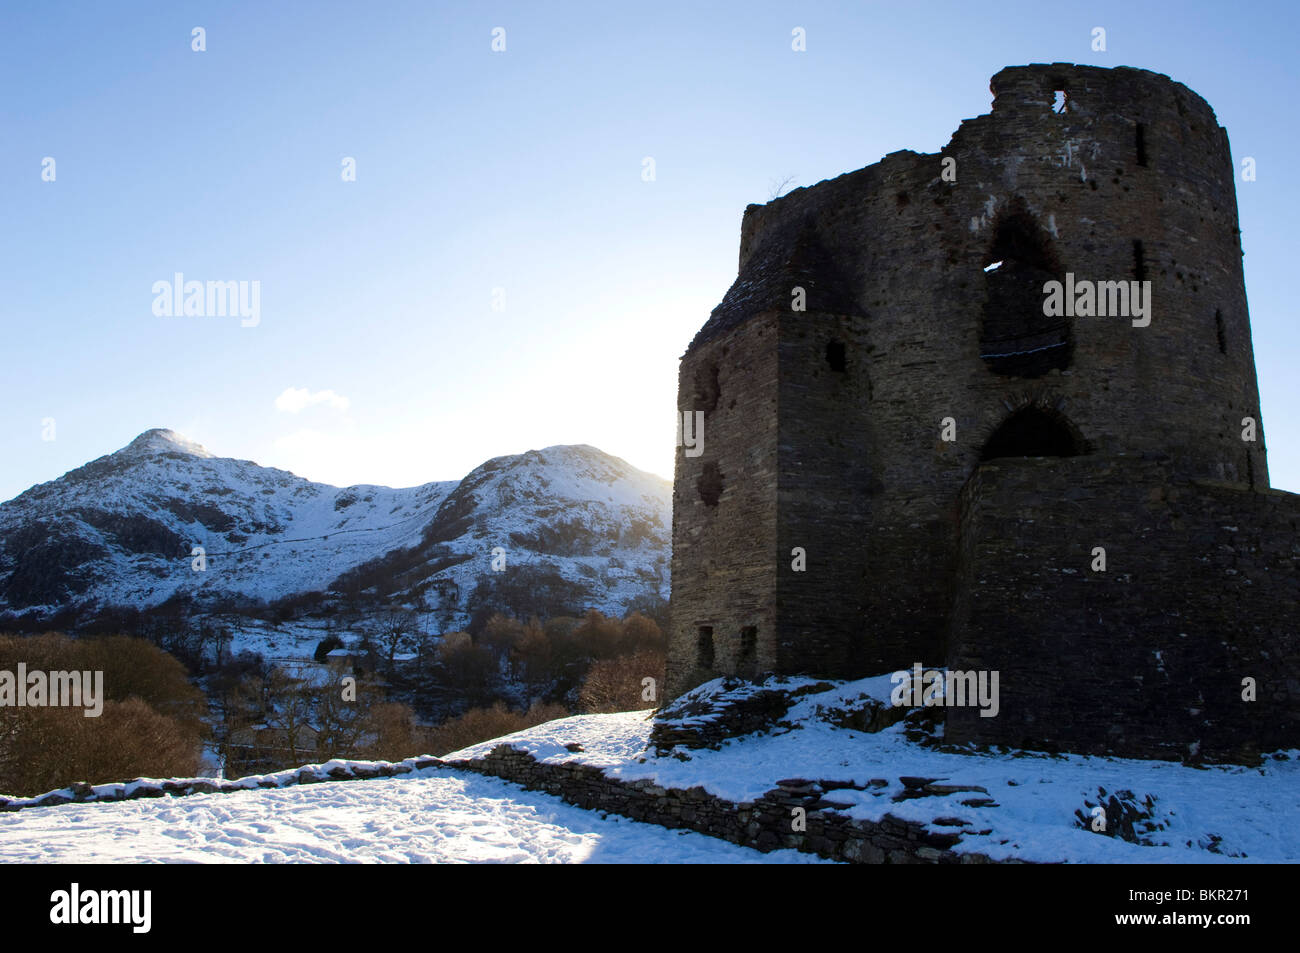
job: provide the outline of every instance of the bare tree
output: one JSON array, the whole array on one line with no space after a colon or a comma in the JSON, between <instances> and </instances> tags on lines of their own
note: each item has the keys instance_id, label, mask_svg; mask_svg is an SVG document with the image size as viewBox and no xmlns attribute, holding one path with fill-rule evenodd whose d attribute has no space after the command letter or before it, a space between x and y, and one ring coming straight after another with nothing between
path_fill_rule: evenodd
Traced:
<instances>
[{"instance_id":1,"label":"bare tree","mask_svg":"<svg viewBox=\"0 0 1300 953\"><path fill-rule=\"evenodd\" d=\"M773 178L770 182L770 187L768 201L776 200L795 180L796 176L793 174L789 174L780 179Z\"/></svg>"},{"instance_id":2,"label":"bare tree","mask_svg":"<svg viewBox=\"0 0 1300 953\"><path fill-rule=\"evenodd\" d=\"M364 678L359 680L338 670L331 669L330 680L314 692L314 707L318 730L318 750L321 758L355 757L365 732L368 711L374 698L381 697L378 688Z\"/></svg>"},{"instance_id":3,"label":"bare tree","mask_svg":"<svg viewBox=\"0 0 1300 953\"><path fill-rule=\"evenodd\" d=\"M300 757L314 754L316 745L315 730L311 723L313 719L313 703L303 681L275 666L263 683L263 692L266 705L265 718L267 725L279 732L276 741L283 742L280 746L288 751L290 763L296 763Z\"/></svg>"},{"instance_id":4,"label":"bare tree","mask_svg":"<svg viewBox=\"0 0 1300 953\"><path fill-rule=\"evenodd\" d=\"M419 616L419 623L412 639L413 647L417 657L417 670L421 675L437 661L439 637L434 627L435 621L432 612L426 611Z\"/></svg>"},{"instance_id":5,"label":"bare tree","mask_svg":"<svg viewBox=\"0 0 1300 953\"><path fill-rule=\"evenodd\" d=\"M661 651L641 651L635 655L597 660L591 667L582 685L579 696L579 706L583 712L592 713L618 712L657 707L659 690L664 680L665 656Z\"/></svg>"},{"instance_id":6,"label":"bare tree","mask_svg":"<svg viewBox=\"0 0 1300 953\"><path fill-rule=\"evenodd\" d=\"M373 622L369 629L369 636L380 648L389 670L393 667L395 657L399 652L413 648L419 627L417 614L409 610L393 609L384 613Z\"/></svg>"}]
</instances>

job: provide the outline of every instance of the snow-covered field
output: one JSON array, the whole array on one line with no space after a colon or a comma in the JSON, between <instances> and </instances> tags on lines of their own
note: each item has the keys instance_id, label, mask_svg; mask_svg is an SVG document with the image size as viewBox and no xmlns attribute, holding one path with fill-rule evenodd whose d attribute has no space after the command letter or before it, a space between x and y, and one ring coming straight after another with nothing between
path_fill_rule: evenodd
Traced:
<instances>
[{"instance_id":1,"label":"snow-covered field","mask_svg":"<svg viewBox=\"0 0 1300 953\"><path fill-rule=\"evenodd\" d=\"M677 831L575 808L550 795L527 791L510 783L465 772L434 768L395 778L302 785L278 789L108 803L73 804L0 814L0 861L7 863L219 862L654 863L798 863L823 862L792 850L765 854L692 832Z\"/></svg>"},{"instance_id":2,"label":"snow-covered field","mask_svg":"<svg viewBox=\"0 0 1300 953\"><path fill-rule=\"evenodd\" d=\"M876 734L833 727L820 714L848 706L864 696L887 699L891 685L886 677L850 682L799 700L784 719L801 727L729 741L718 750L684 750L661 757L646 751L651 727L647 712L576 716L551 722L446 756L450 760L484 755L502 741L552 763L583 760L622 780L649 779L664 787L689 788L696 785L732 801L754 800L786 778L888 782L870 790L835 790L834 801L853 803L845 814L875 821L886 815L928 823L940 817L966 820L958 851L1045 862L1137 863L1300 862L1300 751L1281 753L1258 768L1239 766L1189 767L1170 762L1023 752L997 754L944 752L907 740L901 723ZM1153 819L1167 826L1146 835L1155 845L1145 846L1078 828L1075 813L1089 798L1095 805L1099 786L1109 792L1132 791L1139 801L1154 797ZM894 801L904 789L900 777L940 778L945 785L985 788L997 806L967 806L960 802L981 796L966 792ZM786 685L811 684L809 679L788 679ZM576 742L584 749L576 755L565 747ZM954 832L954 826L931 826L933 830Z\"/></svg>"},{"instance_id":3,"label":"snow-covered field","mask_svg":"<svg viewBox=\"0 0 1300 953\"><path fill-rule=\"evenodd\" d=\"M476 758L504 742L548 763L583 761L623 780L646 779L672 789L698 786L733 802L755 800L788 778L852 782L859 787L837 787L830 796L851 817L875 821L888 814L962 836L954 851L1042 862L1141 863L1300 862L1300 751L1274 753L1259 766L1191 767L1169 762L1008 751L998 753L946 750L908 738L903 722L874 734L835 726L845 710L889 695L887 677L816 688L801 696L773 730L730 740L717 749L676 749L660 757L648 746L652 724L647 712L576 716L547 723L445 756L449 760ZM578 809L555 797L454 768L432 767L389 778L258 788L259 782L291 783L294 771L241 781L248 791L30 808L0 814L0 862L216 861L781 863L818 861L811 855L787 851L764 854L701 835ZM1099 788L1143 809L1141 844L1081 827L1076 813L1097 802ZM756 688L723 689L718 681L683 697L733 699ZM705 704L678 722L718 717ZM943 782L920 796L916 795L918 778ZM814 685L809 679L781 679L784 688ZM319 777L341 761L310 769Z\"/></svg>"}]
</instances>

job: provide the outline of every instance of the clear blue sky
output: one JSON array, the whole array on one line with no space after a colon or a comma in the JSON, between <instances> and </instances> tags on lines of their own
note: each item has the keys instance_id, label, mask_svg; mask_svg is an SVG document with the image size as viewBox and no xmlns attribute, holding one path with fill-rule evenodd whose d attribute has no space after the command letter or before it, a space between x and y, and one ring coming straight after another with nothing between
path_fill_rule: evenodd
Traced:
<instances>
[{"instance_id":1,"label":"clear blue sky","mask_svg":"<svg viewBox=\"0 0 1300 953\"><path fill-rule=\"evenodd\" d=\"M1299 217L1295 3L436 3L50 3L5 5L0 19L0 299L4 408L0 424L0 500L119 447L149 427L171 427L219 454L253 459L326 482L404 485L458 477L488 457L561 443L588 443L671 477L677 358L734 278L741 213L787 174L802 186L872 163L893 150L938 151L963 119L989 110L988 77L1005 65L1057 60L1163 71L1207 98L1228 130L1235 157L1255 156L1259 180L1237 184L1254 339L1273 485L1300 492L1300 338L1290 289ZM190 279L261 281L261 324L243 328L236 317L155 317L151 286L180 270ZM287 389L334 393L295 411L276 407ZM1106 27L1108 52L1091 51L1092 27ZM807 53L791 51L792 28L807 30ZM342 158L356 158L357 182L341 181ZM506 28L506 52L491 52L491 30ZM194 26L206 29L206 52L190 50ZM656 182L641 181L643 157L656 159ZM41 181L43 157L56 158L56 181ZM54 441L41 440L45 417L57 421ZM493 311L493 288L504 289L505 311Z\"/></svg>"}]
</instances>

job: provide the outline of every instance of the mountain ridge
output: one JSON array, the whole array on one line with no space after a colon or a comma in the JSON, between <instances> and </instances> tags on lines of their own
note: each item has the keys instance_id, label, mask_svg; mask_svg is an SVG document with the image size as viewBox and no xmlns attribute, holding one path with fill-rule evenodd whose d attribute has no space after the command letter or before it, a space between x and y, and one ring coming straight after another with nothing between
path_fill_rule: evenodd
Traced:
<instances>
[{"instance_id":1,"label":"mountain ridge","mask_svg":"<svg viewBox=\"0 0 1300 953\"><path fill-rule=\"evenodd\" d=\"M175 431L154 427L124 446L0 504L0 610L15 615L91 614L112 607L150 608L177 597L207 608L221 604L261 604L308 592L331 598L373 600L438 612L447 625L466 624L477 607L472 594L483 587L485 600L512 577L544 576L566 593L568 601L615 612L645 595L664 598L672 484L587 444L561 445L491 458L458 480L437 481L401 489L366 483L339 488L245 460L217 456ZM505 555L505 567L494 573L491 560L498 547Z\"/></svg>"}]
</instances>

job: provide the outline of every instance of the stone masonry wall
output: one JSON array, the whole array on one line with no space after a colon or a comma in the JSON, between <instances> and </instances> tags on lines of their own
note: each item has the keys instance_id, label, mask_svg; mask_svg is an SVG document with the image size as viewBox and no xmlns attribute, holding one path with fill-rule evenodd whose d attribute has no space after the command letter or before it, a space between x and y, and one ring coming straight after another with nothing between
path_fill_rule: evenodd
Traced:
<instances>
[{"instance_id":1,"label":"stone masonry wall","mask_svg":"<svg viewBox=\"0 0 1300 953\"><path fill-rule=\"evenodd\" d=\"M1177 479L1161 457L1106 455L1063 459L1004 459L981 465L965 494L962 557L948 665L951 669L1000 671L1000 713L983 719L974 708L948 708L946 739L1141 757L1249 760L1263 752L1296 746L1300 731L1300 495ZM1257 701L1243 701L1243 679L1256 679ZM1106 571L1092 571L1094 547L1105 548Z\"/></svg>"},{"instance_id":2,"label":"stone masonry wall","mask_svg":"<svg viewBox=\"0 0 1300 953\"><path fill-rule=\"evenodd\" d=\"M993 863L983 854L953 852L962 835L957 830L938 832L888 815L879 822L855 821L835 812L834 789L852 786L845 782L786 780L757 801L737 804L709 794L700 787L684 790L663 788L648 781L623 782L605 776L599 769L577 762L561 764L540 763L526 752L501 743L480 759L451 761L424 756L395 763L337 760L234 781L206 778L135 781L94 785L80 783L34 798L0 798L0 813L70 804L187 796L394 777L432 768L453 768L493 776L560 797L583 809L608 812L673 829L690 829L764 852L786 847L840 861L869 863ZM950 791L929 791L928 779L904 778L909 797ZM806 811L806 831L792 830L793 811L797 807Z\"/></svg>"},{"instance_id":3,"label":"stone masonry wall","mask_svg":"<svg viewBox=\"0 0 1300 953\"><path fill-rule=\"evenodd\" d=\"M80 782L33 797L0 797L0 813L77 803L103 803L150 798L181 797L199 794L221 794L258 789L274 789L308 784L393 777L444 765L440 759L421 756L398 762L363 762L338 759L262 775L253 775L234 780L217 778L159 779L136 778L130 781L95 784Z\"/></svg>"},{"instance_id":4,"label":"stone masonry wall","mask_svg":"<svg viewBox=\"0 0 1300 953\"><path fill-rule=\"evenodd\" d=\"M777 610L777 674L815 672L821 677L854 678L875 641L869 639L861 586L875 554L868 541L874 513L872 491L879 484L870 469L879 455L869 410L871 379L865 368L848 364L847 353L862 361L862 325L847 316L811 312L781 327L778 509ZM941 622L945 599L933 600ZM861 420L858 426L844 427L845 418ZM837 363L842 348L845 362ZM941 624L929 631L942 632Z\"/></svg>"},{"instance_id":5,"label":"stone masonry wall","mask_svg":"<svg viewBox=\"0 0 1300 953\"><path fill-rule=\"evenodd\" d=\"M501 744L480 760L448 762L454 766L502 778L529 788L556 795L583 809L605 811L675 829L686 828L765 852L781 848L797 850L840 861L864 863L993 863L986 855L954 852L951 848L962 839L958 832L931 832L921 825L887 815L879 822L853 820L835 811L834 783L789 779L754 802L734 803L710 794L702 788L666 789L648 781L621 781L605 776L599 769L576 762L557 764L537 762L529 753ZM792 831L793 808L805 810L807 831Z\"/></svg>"},{"instance_id":6,"label":"stone masonry wall","mask_svg":"<svg viewBox=\"0 0 1300 953\"><path fill-rule=\"evenodd\" d=\"M753 673L776 670L775 622L777 438L777 346L775 322L759 318L682 360L679 378L679 412L703 411L702 455L690 456L678 449L673 497L672 576L697 580L672 598L666 690L671 698L723 672L736 672L746 665ZM702 663L700 655L701 626L712 628L713 664ZM751 627L758 633L749 662L742 664L742 631Z\"/></svg>"}]
</instances>

